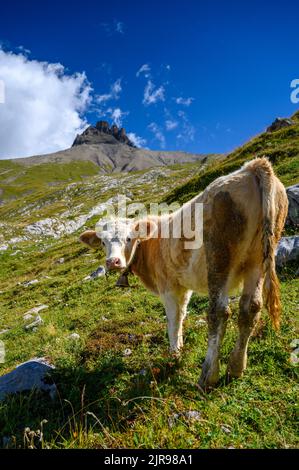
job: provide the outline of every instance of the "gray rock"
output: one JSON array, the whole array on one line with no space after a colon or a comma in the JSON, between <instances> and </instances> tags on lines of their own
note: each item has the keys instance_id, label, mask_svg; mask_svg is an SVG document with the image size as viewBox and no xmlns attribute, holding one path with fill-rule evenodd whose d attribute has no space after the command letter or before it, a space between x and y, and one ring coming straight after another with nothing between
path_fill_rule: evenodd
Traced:
<instances>
[{"instance_id":1,"label":"gray rock","mask_svg":"<svg viewBox=\"0 0 299 470\"><path fill-rule=\"evenodd\" d=\"M98 278L103 277L106 275L106 271L104 267L102 266L100 266L97 270L92 273L84 278L84 281L90 280L94 280Z\"/></svg>"},{"instance_id":2,"label":"gray rock","mask_svg":"<svg viewBox=\"0 0 299 470\"><path fill-rule=\"evenodd\" d=\"M24 287L28 287L30 286L35 285L40 282L36 279L31 281L26 281L20 284L23 285Z\"/></svg>"},{"instance_id":3,"label":"gray rock","mask_svg":"<svg viewBox=\"0 0 299 470\"><path fill-rule=\"evenodd\" d=\"M5 330L0 331L0 336L5 334L9 332L10 330L9 329L5 329Z\"/></svg>"},{"instance_id":4,"label":"gray rock","mask_svg":"<svg viewBox=\"0 0 299 470\"><path fill-rule=\"evenodd\" d=\"M41 311L49 308L48 305L41 305L37 307L35 307L26 312L24 315L33 315L37 314Z\"/></svg>"},{"instance_id":5,"label":"gray rock","mask_svg":"<svg viewBox=\"0 0 299 470\"><path fill-rule=\"evenodd\" d=\"M299 184L297 184L286 188L289 204L288 214L286 223L289 225L292 225L296 227L299 227Z\"/></svg>"},{"instance_id":6,"label":"gray rock","mask_svg":"<svg viewBox=\"0 0 299 470\"><path fill-rule=\"evenodd\" d=\"M276 118L274 122L267 128L266 132L274 132L283 128L288 127L295 124L295 122L288 118Z\"/></svg>"},{"instance_id":7,"label":"gray rock","mask_svg":"<svg viewBox=\"0 0 299 470\"><path fill-rule=\"evenodd\" d=\"M74 333L70 335L69 334L68 339L74 340L75 341L80 340L80 335L76 333Z\"/></svg>"},{"instance_id":8,"label":"gray rock","mask_svg":"<svg viewBox=\"0 0 299 470\"><path fill-rule=\"evenodd\" d=\"M290 237L285 237L280 240L276 252L276 263L279 268L285 265L289 262L299 260L299 236L292 236Z\"/></svg>"},{"instance_id":9,"label":"gray rock","mask_svg":"<svg viewBox=\"0 0 299 470\"><path fill-rule=\"evenodd\" d=\"M4 400L8 395L26 391L39 390L45 391L50 393L51 398L54 398L56 391L56 386L53 384L46 383L45 379L54 368L54 367L47 362L45 358L35 358L18 366L11 372L1 377L0 378L0 400Z\"/></svg>"},{"instance_id":10,"label":"gray rock","mask_svg":"<svg viewBox=\"0 0 299 470\"><path fill-rule=\"evenodd\" d=\"M25 325L25 330L28 331L32 330L35 331L36 331L36 328L44 323L42 318L39 316L37 316L35 320L35 321L30 324L26 326Z\"/></svg>"}]
</instances>

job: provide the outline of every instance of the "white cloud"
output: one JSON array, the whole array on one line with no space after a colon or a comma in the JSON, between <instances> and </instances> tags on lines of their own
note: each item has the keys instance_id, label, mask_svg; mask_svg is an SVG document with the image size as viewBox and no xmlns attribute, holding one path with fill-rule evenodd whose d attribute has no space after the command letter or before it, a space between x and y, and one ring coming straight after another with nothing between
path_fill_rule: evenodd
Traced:
<instances>
[{"instance_id":1,"label":"white cloud","mask_svg":"<svg viewBox=\"0 0 299 470\"><path fill-rule=\"evenodd\" d=\"M123 122L123 118L129 114L129 112L125 112L118 108L112 109L114 108L110 108L107 110L107 114L109 114L114 124L115 124L119 127L121 127Z\"/></svg>"},{"instance_id":2,"label":"white cloud","mask_svg":"<svg viewBox=\"0 0 299 470\"><path fill-rule=\"evenodd\" d=\"M148 78L151 76L150 71L151 73L151 69L149 65L150 64L143 64L137 72L136 75L136 77L138 77L142 74L144 74L145 77Z\"/></svg>"},{"instance_id":3,"label":"white cloud","mask_svg":"<svg viewBox=\"0 0 299 470\"><path fill-rule=\"evenodd\" d=\"M5 104L0 104L0 158L22 157L53 152L67 148L71 145L76 134L83 131L87 123L82 117L82 113L86 110L91 100L91 87L87 80L85 73L78 73L68 76L62 64L54 64L28 59L26 55L5 52L0 48L0 79L4 80L6 97Z\"/></svg>"},{"instance_id":4,"label":"white cloud","mask_svg":"<svg viewBox=\"0 0 299 470\"><path fill-rule=\"evenodd\" d=\"M149 80L145 88L144 93L143 104L145 105L149 105L154 104L159 101L165 101L165 90L163 86L158 87L157 89L154 84L151 80Z\"/></svg>"},{"instance_id":5,"label":"white cloud","mask_svg":"<svg viewBox=\"0 0 299 470\"><path fill-rule=\"evenodd\" d=\"M166 144L166 140L164 135L158 125L154 122L152 122L149 126L148 124L148 128L154 135L156 140L159 141L160 145L160 147L164 149Z\"/></svg>"},{"instance_id":6,"label":"white cloud","mask_svg":"<svg viewBox=\"0 0 299 470\"><path fill-rule=\"evenodd\" d=\"M125 24L122 22L115 19L110 23L106 23L104 22L100 23L101 28L102 28L108 37L109 37L115 34L124 34Z\"/></svg>"},{"instance_id":7,"label":"white cloud","mask_svg":"<svg viewBox=\"0 0 299 470\"><path fill-rule=\"evenodd\" d=\"M180 132L177 136L177 139L183 141L184 143L188 143L194 141L195 133L196 132L195 128L190 122L185 112L183 111L178 111L178 116L182 118L182 122L180 126Z\"/></svg>"},{"instance_id":8,"label":"white cloud","mask_svg":"<svg viewBox=\"0 0 299 470\"><path fill-rule=\"evenodd\" d=\"M110 87L110 92L105 94L99 95L96 96L96 99L97 103L101 104L113 99L115 100L119 99L119 96L122 90L121 82L121 78L118 78Z\"/></svg>"},{"instance_id":9,"label":"white cloud","mask_svg":"<svg viewBox=\"0 0 299 470\"><path fill-rule=\"evenodd\" d=\"M143 138L139 136L132 132L127 134L128 137L135 146L139 148L145 146L147 142L146 139Z\"/></svg>"},{"instance_id":10,"label":"white cloud","mask_svg":"<svg viewBox=\"0 0 299 470\"><path fill-rule=\"evenodd\" d=\"M175 99L175 100L177 104L186 106L190 106L194 100L195 99L191 97L187 98L180 97L176 98Z\"/></svg>"},{"instance_id":11,"label":"white cloud","mask_svg":"<svg viewBox=\"0 0 299 470\"><path fill-rule=\"evenodd\" d=\"M115 30L117 33L124 34L124 23L120 21L117 21L113 24L115 24Z\"/></svg>"},{"instance_id":12,"label":"white cloud","mask_svg":"<svg viewBox=\"0 0 299 470\"><path fill-rule=\"evenodd\" d=\"M178 122L170 119L168 120L166 120L165 123L166 130L169 131L173 130L178 127Z\"/></svg>"}]
</instances>

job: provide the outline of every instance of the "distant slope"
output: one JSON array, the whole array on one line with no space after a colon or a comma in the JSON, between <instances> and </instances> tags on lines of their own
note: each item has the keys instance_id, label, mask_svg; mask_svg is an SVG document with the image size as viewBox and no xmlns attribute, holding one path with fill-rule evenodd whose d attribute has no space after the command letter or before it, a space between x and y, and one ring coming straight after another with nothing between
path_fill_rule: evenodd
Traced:
<instances>
[{"instance_id":1,"label":"distant slope","mask_svg":"<svg viewBox=\"0 0 299 470\"><path fill-rule=\"evenodd\" d=\"M273 132L265 132L252 139L244 145L238 148L224 159L208 164L199 175L195 176L181 186L176 188L162 199L168 203L176 201L183 203L190 199L203 190L213 181L218 177L225 175L240 168L245 162L257 157L266 156L270 160L274 167L276 173L283 183L288 186L299 182L299 110L292 117L293 125Z\"/></svg>"}]
</instances>

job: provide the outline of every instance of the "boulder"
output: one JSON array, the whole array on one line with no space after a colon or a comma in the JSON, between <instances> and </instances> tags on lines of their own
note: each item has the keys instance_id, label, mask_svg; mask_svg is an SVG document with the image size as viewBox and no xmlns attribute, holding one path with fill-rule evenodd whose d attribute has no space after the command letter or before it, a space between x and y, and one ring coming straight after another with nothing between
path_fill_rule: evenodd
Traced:
<instances>
[{"instance_id":1,"label":"boulder","mask_svg":"<svg viewBox=\"0 0 299 470\"><path fill-rule=\"evenodd\" d=\"M35 358L18 366L11 372L0 377L0 400L4 400L9 395L27 391L38 390L44 391L50 393L51 398L54 398L56 391L56 385L49 379L49 375L55 367L50 365L45 358Z\"/></svg>"},{"instance_id":2,"label":"boulder","mask_svg":"<svg viewBox=\"0 0 299 470\"><path fill-rule=\"evenodd\" d=\"M276 253L276 264L279 268L290 262L298 260L299 264L299 235L295 236L287 237L283 237L280 241L277 248Z\"/></svg>"},{"instance_id":3,"label":"boulder","mask_svg":"<svg viewBox=\"0 0 299 470\"><path fill-rule=\"evenodd\" d=\"M289 204L288 214L286 223L289 225L292 225L296 227L299 227L299 184L297 184L286 188Z\"/></svg>"},{"instance_id":4,"label":"boulder","mask_svg":"<svg viewBox=\"0 0 299 470\"><path fill-rule=\"evenodd\" d=\"M288 118L276 118L274 122L267 128L266 132L274 132L283 128L285 128L291 126L295 124L295 122Z\"/></svg>"}]
</instances>

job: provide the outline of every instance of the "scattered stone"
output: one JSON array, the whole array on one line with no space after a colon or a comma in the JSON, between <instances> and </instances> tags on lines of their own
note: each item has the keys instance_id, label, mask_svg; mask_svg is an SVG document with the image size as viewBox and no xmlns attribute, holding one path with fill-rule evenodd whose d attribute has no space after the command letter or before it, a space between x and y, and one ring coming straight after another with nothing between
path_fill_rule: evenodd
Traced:
<instances>
[{"instance_id":1,"label":"scattered stone","mask_svg":"<svg viewBox=\"0 0 299 470\"><path fill-rule=\"evenodd\" d=\"M37 327L42 325L44 322L42 318L38 315L35 320L35 321L30 324L26 326L25 325L25 330L28 331L33 330L35 332Z\"/></svg>"},{"instance_id":2,"label":"scattered stone","mask_svg":"<svg viewBox=\"0 0 299 470\"><path fill-rule=\"evenodd\" d=\"M288 213L286 224L292 225L296 227L299 227L299 184L297 184L290 187L286 188L289 204Z\"/></svg>"},{"instance_id":3,"label":"scattered stone","mask_svg":"<svg viewBox=\"0 0 299 470\"><path fill-rule=\"evenodd\" d=\"M9 329L5 329L5 330L0 331L0 336L5 334L9 332L10 330Z\"/></svg>"},{"instance_id":4,"label":"scattered stone","mask_svg":"<svg viewBox=\"0 0 299 470\"><path fill-rule=\"evenodd\" d=\"M201 326L206 325L207 321L206 323L206 320L202 319L200 319L196 321L195 324L197 326Z\"/></svg>"},{"instance_id":5,"label":"scattered stone","mask_svg":"<svg viewBox=\"0 0 299 470\"><path fill-rule=\"evenodd\" d=\"M64 264L65 262L65 258L61 257L63 258L59 258L59 259L55 261L55 264Z\"/></svg>"},{"instance_id":6,"label":"scattered stone","mask_svg":"<svg viewBox=\"0 0 299 470\"><path fill-rule=\"evenodd\" d=\"M128 348L129 349L125 349L125 351L123 353L124 356L127 357L131 356L132 354L132 350Z\"/></svg>"},{"instance_id":7,"label":"scattered stone","mask_svg":"<svg viewBox=\"0 0 299 470\"><path fill-rule=\"evenodd\" d=\"M9 256L13 257L19 254L20 253L22 253L21 250L18 250L16 251Z\"/></svg>"},{"instance_id":8,"label":"scattered stone","mask_svg":"<svg viewBox=\"0 0 299 470\"><path fill-rule=\"evenodd\" d=\"M290 363L293 365L295 365L299 363L299 359L298 355L293 352L292 354L291 352L290 359Z\"/></svg>"},{"instance_id":9,"label":"scattered stone","mask_svg":"<svg viewBox=\"0 0 299 470\"><path fill-rule=\"evenodd\" d=\"M293 349L297 348L299 345L299 339L295 339L290 343L290 347Z\"/></svg>"},{"instance_id":10,"label":"scattered stone","mask_svg":"<svg viewBox=\"0 0 299 470\"><path fill-rule=\"evenodd\" d=\"M75 340L75 341L80 340L80 335L76 333L74 333L70 335L69 334L68 339Z\"/></svg>"},{"instance_id":11,"label":"scattered stone","mask_svg":"<svg viewBox=\"0 0 299 470\"><path fill-rule=\"evenodd\" d=\"M26 281L22 283L19 283L25 287L29 287L30 286L35 285L40 282L36 279L31 281Z\"/></svg>"},{"instance_id":12,"label":"scattered stone","mask_svg":"<svg viewBox=\"0 0 299 470\"><path fill-rule=\"evenodd\" d=\"M98 279L96 278L104 277L106 275L106 271L104 267L102 266L100 266L97 270L92 273L84 278L84 281L93 280Z\"/></svg>"},{"instance_id":13,"label":"scattered stone","mask_svg":"<svg viewBox=\"0 0 299 470\"><path fill-rule=\"evenodd\" d=\"M43 310L50 308L47 306L49 305L40 305L40 306L32 308L32 309L25 313L25 315L29 315L33 314L33 315L37 314Z\"/></svg>"},{"instance_id":14,"label":"scattered stone","mask_svg":"<svg viewBox=\"0 0 299 470\"><path fill-rule=\"evenodd\" d=\"M51 398L54 398L56 393L56 388L55 384L46 383L49 373L54 369L53 365L49 364L45 358L35 358L18 366L11 372L0 377L0 400L4 400L7 395L14 394L21 392L34 390L42 390L50 393Z\"/></svg>"},{"instance_id":15,"label":"scattered stone","mask_svg":"<svg viewBox=\"0 0 299 470\"><path fill-rule=\"evenodd\" d=\"M170 428L172 428L180 418L182 418L192 423L196 422L201 420L201 413L197 411L191 411L193 410L185 412L172 414L172 416L168 418L168 423Z\"/></svg>"},{"instance_id":16,"label":"scattered stone","mask_svg":"<svg viewBox=\"0 0 299 470\"><path fill-rule=\"evenodd\" d=\"M289 262L299 260L299 237L297 234L296 236L286 237L281 238L278 245L276 252L276 262L277 266L281 267L285 265Z\"/></svg>"},{"instance_id":17,"label":"scattered stone","mask_svg":"<svg viewBox=\"0 0 299 470\"><path fill-rule=\"evenodd\" d=\"M231 433L231 427L228 425L221 425L221 429L224 433L229 434Z\"/></svg>"},{"instance_id":18,"label":"scattered stone","mask_svg":"<svg viewBox=\"0 0 299 470\"><path fill-rule=\"evenodd\" d=\"M7 245L1 245L0 248L0 252L3 252L8 250L9 246Z\"/></svg>"},{"instance_id":19,"label":"scattered stone","mask_svg":"<svg viewBox=\"0 0 299 470\"><path fill-rule=\"evenodd\" d=\"M102 320L106 322L107 321L109 321L109 319L104 316L100 317L102 318Z\"/></svg>"}]
</instances>

